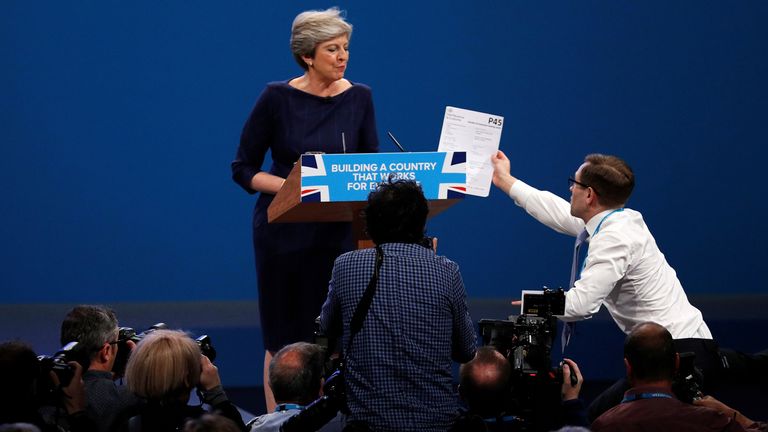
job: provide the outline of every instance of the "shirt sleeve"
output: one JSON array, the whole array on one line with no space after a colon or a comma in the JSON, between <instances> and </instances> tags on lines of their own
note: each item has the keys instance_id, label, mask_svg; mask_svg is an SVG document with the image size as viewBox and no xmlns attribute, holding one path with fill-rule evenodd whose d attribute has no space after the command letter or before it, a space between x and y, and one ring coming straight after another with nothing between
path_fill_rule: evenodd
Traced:
<instances>
[{"instance_id":1,"label":"shirt sleeve","mask_svg":"<svg viewBox=\"0 0 768 432\"><path fill-rule=\"evenodd\" d=\"M536 189L518 179L510 188L508 195L514 200L516 204L526 210L527 213L532 216L540 222L560 233L576 236L584 229L585 225L584 221L571 215L570 212L570 203L564 199L550 192Z\"/></svg>"},{"instance_id":2,"label":"shirt sleeve","mask_svg":"<svg viewBox=\"0 0 768 432\"><path fill-rule=\"evenodd\" d=\"M273 93L268 86L262 93L252 111L243 128L235 158L231 163L232 177L234 181L250 194L257 192L251 188L251 180L261 169L266 153L270 146L275 128L272 101Z\"/></svg>"},{"instance_id":3,"label":"shirt sleeve","mask_svg":"<svg viewBox=\"0 0 768 432\"><path fill-rule=\"evenodd\" d=\"M461 363L465 363L469 361L474 357L476 349L476 333L474 328L474 324L468 310L466 299L466 292L460 272L456 267L453 277L452 296L453 319L452 342L453 340L452 355L453 360Z\"/></svg>"},{"instance_id":4,"label":"shirt sleeve","mask_svg":"<svg viewBox=\"0 0 768 432\"><path fill-rule=\"evenodd\" d=\"M589 252L579 279L575 282L575 286L566 292L565 315L561 318L565 321L573 321L587 319L598 312L605 298L609 295L616 285L626 274L631 252L630 244L616 232L606 231L601 231L590 241Z\"/></svg>"}]
</instances>

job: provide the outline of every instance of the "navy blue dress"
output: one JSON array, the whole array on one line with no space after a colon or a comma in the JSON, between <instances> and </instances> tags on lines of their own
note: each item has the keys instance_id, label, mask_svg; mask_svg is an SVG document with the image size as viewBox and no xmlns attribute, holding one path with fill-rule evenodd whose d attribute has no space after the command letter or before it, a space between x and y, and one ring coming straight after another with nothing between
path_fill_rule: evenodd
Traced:
<instances>
[{"instance_id":1,"label":"navy blue dress","mask_svg":"<svg viewBox=\"0 0 768 432\"><path fill-rule=\"evenodd\" d=\"M294 88L284 81L269 83L257 102L244 126L236 156L232 164L233 180L249 193L256 193L250 186L251 178L261 170L267 151L271 151L272 164L268 172L285 179L302 153L309 152L340 153L364 153L377 152L379 147L371 90L365 85L355 84L341 94L331 97L319 97ZM328 289L328 284L335 257L354 248L350 223L267 223L267 209L275 195L261 193L255 205L253 217L253 234L261 323L265 348L275 352L285 345L298 341L312 341L315 319L319 314Z\"/></svg>"}]
</instances>

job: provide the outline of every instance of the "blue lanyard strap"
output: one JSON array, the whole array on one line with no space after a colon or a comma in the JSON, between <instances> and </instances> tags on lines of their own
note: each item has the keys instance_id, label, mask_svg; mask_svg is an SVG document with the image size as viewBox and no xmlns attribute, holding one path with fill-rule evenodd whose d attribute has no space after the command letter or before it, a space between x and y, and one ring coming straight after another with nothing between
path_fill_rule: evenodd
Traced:
<instances>
[{"instance_id":1,"label":"blue lanyard strap","mask_svg":"<svg viewBox=\"0 0 768 432\"><path fill-rule=\"evenodd\" d=\"M621 403L625 403L643 399L665 398L669 399L674 398L670 394L659 392L652 392L654 393L649 393L629 394L625 396Z\"/></svg>"},{"instance_id":2,"label":"blue lanyard strap","mask_svg":"<svg viewBox=\"0 0 768 432\"><path fill-rule=\"evenodd\" d=\"M485 418L482 420L486 423L493 424L498 423L502 424L515 422L517 421L517 417L512 415L509 415L498 418L494 417Z\"/></svg>"},{"instance_id":3,"label":"blue lanyard strap","mask_svg":"<svg viewBox=\"0 0 768 432\"><path fill-rule=\"evenodd\" d=\"M624 211L624 208L620 208L612 211L603 217L598 224L595 230L589 237L591 238L595 236L599 231L603 223L607 218L615 213ZM586 266L586 256L584 260L582 263L580 272L583 271Z\"/></svg>"},{"instance_id":4,"label":"blue lanyard strap","mask_svg":"<svg viewBox=\"0 0 768 432\"><path fill-rule=\"evenodd\" d=\"M284 403L286 404L281 404L276 407L275 412L278 412L291 410L295 409L299 410L303 410L305 407L301 405L289 403Z\"/></svg>"},{"instance_id":5,"label":"blue lanyard strap","mask_svg":"<svg viewBox=\"0 0 768 432\"><path fill-rule=\"evenodd\" d=\"M612 211L603 217L598 224L594 232L590 237L592 237L598 233L604 221L609 217L615 213L624 211L624 208L620 208Z\"/></svg>"}]
</instances>

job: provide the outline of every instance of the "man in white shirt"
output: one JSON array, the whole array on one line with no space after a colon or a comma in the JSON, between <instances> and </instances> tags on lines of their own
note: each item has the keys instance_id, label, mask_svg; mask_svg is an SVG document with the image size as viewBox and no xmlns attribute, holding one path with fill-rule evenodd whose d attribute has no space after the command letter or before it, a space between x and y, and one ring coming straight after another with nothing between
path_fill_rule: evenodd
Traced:
<instances>
[{"instance_id":1,"label":"man in white shirt","mask_svg":"<svg viewBox=\"0 0 768 432\"><path fill-rule=\"evenodd\" d=\"M757 371L768 357L765 353L754 356L719 349L699 310L690 304L675 271L666 261L639 212L624 207L632 192L635 181L631 168L619 157L596 154L588 155L570 180L571 197L569 202L549 192L535 189L510 174L510 160L500 151L492 157L494 184L540 222L561 233L577 236L586 229L588 249L580 274L566 294L564 315L560 319L567 322L589 319L604 305L621 330L628 334L640 323L651 321L661 324L672 334L677 352L694 352L696 364L705 374L708 393L726 379L750 377L749 370ZM590 405L589 416L593 418L619 402L628 385L625 380L616 384Z\"/></svg>"},{"instance_id":2,"label":"man in white shirt","mask_svg":"<svg viewBox=\"0 0 768 432\"><path fill-rule=\"evenodd\" d=\"M712 339L712 335L704 321L701 312L690 304L675 272L657 246L640 213L624 207L634 187L634 175L630 167L622 160L614 156L588 155L571 180L571 198L569 202L549 192L538 190L511 176L509 159L500 150L493 159L494 169L493 182L538 221L561 233L577 236L586 229L589 248L580 276L566 293L566 306L563 321L577 321L591 318L604 305L622 331L628 334L636 324L648 321L656 322L668 329L675 339L693 338Z\"/></svg>"}]
</instances>

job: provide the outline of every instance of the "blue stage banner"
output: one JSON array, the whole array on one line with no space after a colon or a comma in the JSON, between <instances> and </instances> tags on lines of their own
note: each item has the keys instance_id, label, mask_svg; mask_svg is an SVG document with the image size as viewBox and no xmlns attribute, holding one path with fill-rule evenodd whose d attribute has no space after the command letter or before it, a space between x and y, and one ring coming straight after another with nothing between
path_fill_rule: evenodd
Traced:
<instances>
[{"instance_id":1,"label":"blue stage banner","mask_svg":"<svg viewBox=\"0 0 768 432\"><path fill-rule=\"evenodd\" d=\"M366 201L368 195L377 185L391 177L414 180L420 184L427 199L440 199L463 198L466 192L466 152L424 152L420 153L367 153L345 154L306 154L301 156L301 202L331 202Z\"/></svg>"}]
</instances>

